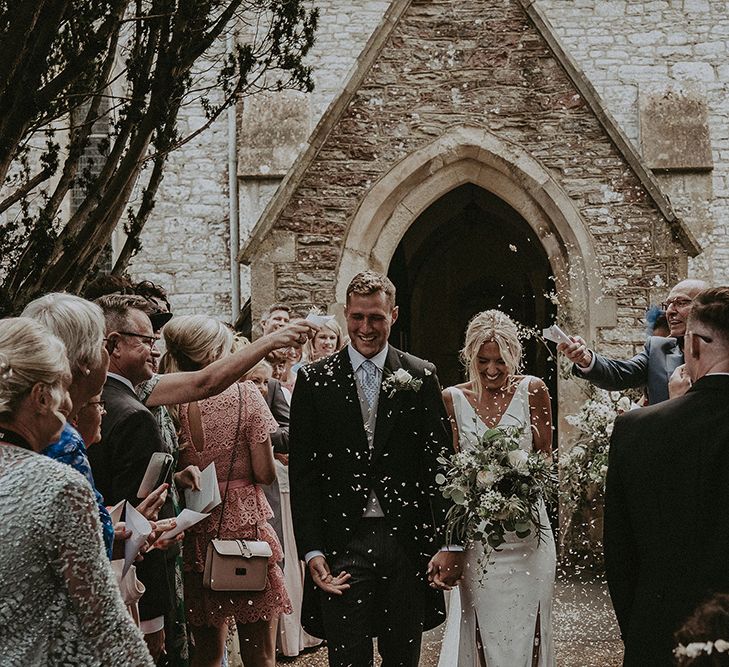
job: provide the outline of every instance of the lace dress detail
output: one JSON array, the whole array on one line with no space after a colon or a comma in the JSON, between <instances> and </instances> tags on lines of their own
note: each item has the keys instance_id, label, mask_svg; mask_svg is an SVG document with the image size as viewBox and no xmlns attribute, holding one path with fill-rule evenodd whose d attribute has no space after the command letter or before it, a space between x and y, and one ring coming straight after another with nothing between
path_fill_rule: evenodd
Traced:
<instances>
[{"instance_id":1,"label":"lace dress detail","mask_svg":"<svg viewBox=\"0 0 729 667\"><path fill-rule=\"evenodd\" d=\"M73 665L77 667L152 667L153 663L142 636L125 609L102 541L98 509L87 481L71 467L11 445L0 444L0 582L0 643L2 664L11 667Z\"/></svg>"},{"instance_id":2,"label":"lace dress detail","mask_svg":"<svg viewBox=\"0 0 729 667\"><path fill-rule=\"evenodd\" d=\"M216 592L202 588L202 575L208 542L216 537L222 505L214 509L209 518L186 531L184 545L185 593L188 620L195 625L219 625L232 616L240 623L249 623L291 612L290 602L285 589L283 575L278 563L283 557L281 546L268 520L273 515L261 487L253 483L251 452L254 447L269 446L267 437L279 427L260 393L251 382L233 385L220 394L198 403L204 435L204 449L198 452L191 442L187 405L181 406L180 416L183 445L180 450L180 466L196 465L202 470L214 461L219 483L224 484L227 479L233 448L236 452L230 477L231 481L219 538L263 539L271 545L273 555L269 560L268 582L265 590L260 592ZM234 443L239 412L241 416L239 440Z\"/></svg>"}]
</instances>

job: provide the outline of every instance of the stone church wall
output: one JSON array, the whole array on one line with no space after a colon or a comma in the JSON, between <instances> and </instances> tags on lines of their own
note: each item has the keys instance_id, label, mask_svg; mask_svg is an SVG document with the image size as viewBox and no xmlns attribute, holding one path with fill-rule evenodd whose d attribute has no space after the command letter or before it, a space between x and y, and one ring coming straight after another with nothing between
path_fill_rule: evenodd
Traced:
<instances>
[{"instance_id":1,"label":"stone church wall","mask_svg":"<svg viewBox=\"0 0 729 667\"><path fill-rule=\"evenodd\" d=\"M538 0L567 51L581 67L602 98L606 106L636 147L641 148L641 99L655 91L684 88L706 104L713 167L711 171L678 171L657 175L662 186L677 211L703 246L704 252L690 262L690 273L718 284L729 284L729 2L723 0Z\"/></svg>"},{"instance_id":2,"label":"stone church wall","mask_svg":"<svg viewBox=\"0 0 729 667\"><path fill-rule=\"evenodd\" d=\"M713 172L674 173L659 177L672 202L705 247L705 253L691 263L691 271L719 282L729 282L729 111L727 89L729 82L729 13L725 0L538 0L570 55L578 62L630 140L640 147L639 94L649 83L679 81L691 84L706 101L711 132ZM176 312L203 312L230 320L230 295L227 166L227 125L224 116L208 131L171 156L154 212L142 237L143 249L129 267L135 277L156 280L169 288ZM390 2L383 0L352 3L339 0L319 0L320 26L310 60L316 85L315 92L292 102L306 122L303 134L310 132L337 94L365 44ZM260 160L239 149L239 205L243 243L279 184L286 166L283 161L274 172L260 173ZM181 130L197 127L203 120L202 110L190 105L180 115ZM256 121L244 106L239 115L240 136L256 131ZM312 262L327 261L325 248L317 249L315 233L306 252ZM250 287L247 267L241 267L243 300ZM288 138L294 156L300 136ZM444 47L441 62L446 67L449 50ZM459 34L447 38L457 48ZM367 99L376 106L377 96L373 92ZM631 281L630 270L626 267L624 282Z\"/></svg>"},{"instance_id":3,"label":"stone church wall","mask_svg":"<svg viewBox=\"0 0 729 667\"><path fill-rule=\"evenodd\" d=\"M229 262L228 166L227 162L228 140L227 120L224 114L210 129L170 156L155 208L142 236L142 249L130 264L130 273L137 279L151 279L169 288L173 309L179 313L206 313L224 320L231 320L231 290ZM337 94L370 35L386 10L389 0L368 0L358 5L334 0L318 0L320 23L315 45L308 57L314 71L315 90L310 96L299 95L299 102L305 109L305 136L312 130L331 101ZM239 161L239 200L241 241L245 240L286 172L260 173L260 161L254 164L241 155ZM190 104L180 111L180 133L192 131L204 123L204 113L198 105ZM239 119L239 134L254 134L261 130L259 118L254 114L247 114L245 101ZM250 292L248 269L241 266L241 294L244 302Z\"/></svg>"},{"instance_id":4,"label":"stone church wall","mask_svg":"<svg viewBox=\"0 0 729 667\"><path fill-rule=\"evenodd\" d=\"M347 226L370 186L407 156L420 149L455 125L478 126L529 151L553 176L578 207L593 239L606 295L615 299L618 329L603 329L602 340L620 347L643 338L643 315L654 293L685 271L684 252L670 240L665 222L636 178L531 24L519 3L510 1L458 3L448 0L433 0L411 5L300 183L275 225L275 231L295 238L295 255L275 265L275 299L303 305L334 303L334 273ZM319 273L322 269L330 273L323 280Z\"/></svg>"}]
</instances>

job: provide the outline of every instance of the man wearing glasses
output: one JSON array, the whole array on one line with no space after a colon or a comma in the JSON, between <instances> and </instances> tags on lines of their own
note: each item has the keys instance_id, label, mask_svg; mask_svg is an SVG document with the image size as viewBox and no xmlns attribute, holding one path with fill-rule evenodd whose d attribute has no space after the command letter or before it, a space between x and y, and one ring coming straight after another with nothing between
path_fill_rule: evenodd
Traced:
<instances>
[{"instance_id":1,"label":"man wearing glasses","mask_svg":"<svg viewBox=\"0 0 729 667\"><path fill-rule=\"evenodd\" d=\"M156 368L156 337L149 316L144 312L149 303L142 296L113 294L99 298L97 302L104 312L108 350L110 359L108 372L102 395L107 413L102 422L100 444L90 449L89 454L94 478L107 503L113 505L124 499L134 505L140 503L137 494L152 454L166 451L156 419L139 400L134 389L136 385L151 378ZM146 590L139 603L141 628L153 658L157 661L165 649L164 617L172 608L175 596L168 585L167 564L164 553L156 549L145 554L144 559L137 566L138 575ZM161 516L170 516L170 508L163 508Z\"/></svg>"},{"instance_id":2,"label":"man wearing glasses","mask_svg":"<svg viewBox=\"0 0 729 667\"><path fill-rule=\"evenodd\" d=\"M729 405L729 286L707 289L694 297L686 327L684 353L692 386L684 395L663 404L629 412L616 419L610 445L605 508L604 543L607 580L625 648L625 666L658 667L674 664L672 651L676 646L673 635L698 604L713 593L729 591L729 569L726 562L729 551ZM704 654L710 654L711 643Z\"/></svg>"},{"instance_id":3,"label":"man wearing glasses","mask_svg":"<svg viewBox=\"0 0 729 667\"><path fill-rule=\"evenodd\" d=\"M684 280L673 287L663 305L670 329L670 337L651 336L646 341L644 350L629 360L615 360L599 354L589 349L581 336L571 336L572 344L560 343L557 349L565 354L573 364L573 375L587 380L600 388L613 391L646 386L649 404L653 405L669 399L669 380L676 369L684 363L683 342L686 330L686 322L694 297L708 287L705 282L698 280Z\"/></svg>"}]
</instances>

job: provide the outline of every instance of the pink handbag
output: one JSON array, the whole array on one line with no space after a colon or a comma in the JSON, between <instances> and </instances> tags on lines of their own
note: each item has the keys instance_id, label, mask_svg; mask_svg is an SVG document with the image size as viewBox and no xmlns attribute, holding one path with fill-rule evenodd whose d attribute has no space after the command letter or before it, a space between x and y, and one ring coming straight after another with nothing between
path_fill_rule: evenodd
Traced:
<instances>
[{"instance_id":1,"label":"pink handbag","mask_svg":"<svg viewBox=\"0 0 729 667\"><path fill-rule=\"evenodd\" d=\"M222 539L218 537L210 542L207 547L205 565L203 575L203 587L214 591L261 591L266 589L269 559L272 555L272 549L268 542L260 540ZM236 435L223 498L217 534L220 535L235 453L235 445L238 441L242 416L239 410ZM242 392L239 385L241 408L243 404Z\"/></svg>"},{"instance_id":2,"label":"pink handbag","mask_svg":"<svg viewBox=\"0 0 729 667\"><path fill-rule=\"evenodd\" d=\"M203 586L212 590L221 591L261 591L265 589L267 584L268 566L269 559L272 555L271 547L267 542L259 540L250 540L214 539L208 544L203 579Z\"/></svg>"}]
</instances>

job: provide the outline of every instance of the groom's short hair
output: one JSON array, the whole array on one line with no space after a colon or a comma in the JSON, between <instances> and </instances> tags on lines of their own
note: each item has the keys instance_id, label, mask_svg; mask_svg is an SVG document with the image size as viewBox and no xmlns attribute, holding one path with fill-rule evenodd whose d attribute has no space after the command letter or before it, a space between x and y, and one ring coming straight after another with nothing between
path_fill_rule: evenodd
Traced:
<instances>
[{"instance_id":1,"label":"groom's short hair","mask_svg":"<svg viewBox=\"0 0 729 667\"><path fill-rule=\"evenodd\" d=\"M349 284L346 293L346 299L348 304L351 293L364 296L372 295L382 290L385 295L391 307L395 307L396 291L395 286L387 276L370 270L366 270L357 274Z\"/></svg>"},{"instance_id":2,"label":"groom's short hair","mask_svg":"<svg viewBox=\"0 0 729 667\"><path fill-rule=\"evenodd\" d=\"M721 337L724 344L729 346L729 287L723 286L704 290L694 297L689 317L689 322L701 322L710 328Z\"/></svg>"}]
</instances>

